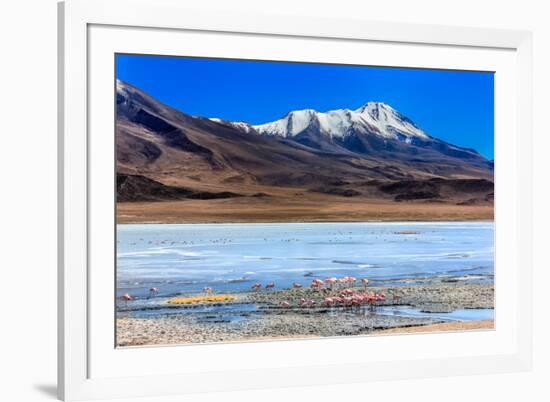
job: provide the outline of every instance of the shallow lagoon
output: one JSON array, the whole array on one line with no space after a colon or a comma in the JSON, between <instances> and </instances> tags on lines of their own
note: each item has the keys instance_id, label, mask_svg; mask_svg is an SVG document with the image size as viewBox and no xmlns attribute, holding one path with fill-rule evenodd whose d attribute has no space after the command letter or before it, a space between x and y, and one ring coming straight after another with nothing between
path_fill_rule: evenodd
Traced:
<instances>
[{"instance_id":1,"label":"shallow lagoon","mask_svg":"<svg viewBox=\"0 0 550 402\"><path fill-rule=\"evenodd\" d=\"M160 288L160 296L201 292L205 286L213 287L215 291L232 292L248 291L253 283L275 282L276 288L288 288L294 282L307 286L313 278L352 276L359 278L367 277L375 284L394 285L419 283L431 278L459 280L492 280L494 267L494 224L490 222L416 222L412 223L299 223L277 224L137 224L117 226L117 295L129 292L136 297L146 297L150 287Z\"/></svg>"}]
</instances>

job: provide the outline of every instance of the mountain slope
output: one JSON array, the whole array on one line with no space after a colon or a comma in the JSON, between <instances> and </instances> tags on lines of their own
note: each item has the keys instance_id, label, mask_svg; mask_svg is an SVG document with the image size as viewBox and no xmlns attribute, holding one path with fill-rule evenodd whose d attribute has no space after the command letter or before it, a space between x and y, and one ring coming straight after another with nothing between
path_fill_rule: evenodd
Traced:
<instances>
[{"instance_id":1,"label":"mountain slope","mask_svg":"<svg viewBox=\"0 0 550 402\"><path fill-rule=\"evenodd\" d=\"M309 109L290 112L282 118L276 121L251 127L262 135L277 137L297 142L318 149L337 151L343 149L356 153L376 156L389 159L412 159L407 155L418 155L420 149L425 151L423 157L437 161L437 157L443 155L467 160L477 166L491 168L491 164L474 150L456 146L430 136L410 120L385 103L377 102L368 102L357 110L342 109L330 111L324 113ZM250 127L246 127L247 131L251 131ZM436 152L440 155L435 154L429 150ZM396 153L402 154L400 158Z\"/></svg>"},{"instance_id":2,"label":"mountain slope","mask_svg":"<svg viewBox=\"0 0 550 402\"><path fill-rule=\"evenodd\" d=\"M278 121L256 126L243 122L235 122L191 116L166 106L142 91L124 82L117 81L117 118L116 123L117 173L125 176L121 182L127 183L119 201L145 201L189 198L189 194L225 194L250 196L261 193L276 197L311 197L315 194L324 194L336 197L367 197L393 200L398 194L383 191L382 186L399 182L432 180L493 180L492 163L474 151L449 144L428 135L407 118L385 104L371 102L356 110L342 110L323 113L310 110L291 112ZM461 201L469 199L470 190L461 195L457 192ZM139 192L140 185L147 190ZM129 191L137 192L135 198ZM487 195L478 192L475 196Z\"/></svg>"}]
</instances>

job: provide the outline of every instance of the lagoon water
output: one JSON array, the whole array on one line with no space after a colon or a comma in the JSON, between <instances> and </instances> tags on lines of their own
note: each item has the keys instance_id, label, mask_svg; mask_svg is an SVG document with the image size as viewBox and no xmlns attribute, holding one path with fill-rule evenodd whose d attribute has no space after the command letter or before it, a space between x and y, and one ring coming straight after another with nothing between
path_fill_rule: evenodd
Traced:
<instances>
[{"instance_id":1,"label":"lagoon water","mask_svg":"<svg viewBox=\"0 0 550 402\"><path fill-rule=\"evenodd\" d=\"M289 288L295 281L307 287L313 278L352 276L359 278L367 277L375 284L412 284L435 277L457 280L492 281L494 268L494 224L490 222L416 222L412 223L302 223L268 224L134 224L117 226L117 295L129 292L136 297L146 297L151 286L160 288L160 296L199 293L206 285L223 292L248 291L252 284L274 282L277 288Z\"/></svg>"}]
</instances>

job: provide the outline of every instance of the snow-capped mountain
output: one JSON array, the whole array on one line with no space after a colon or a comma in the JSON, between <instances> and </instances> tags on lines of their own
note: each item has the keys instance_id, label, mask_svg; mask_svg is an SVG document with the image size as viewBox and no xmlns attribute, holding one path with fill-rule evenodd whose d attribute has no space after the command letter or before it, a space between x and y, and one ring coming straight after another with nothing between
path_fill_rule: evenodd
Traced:
<instances>
[{"instance_id":1,"label":"snow-capped mountain","mask_svg":"<svg viewBox=\"0 0 550 402\"><path fill-rule=\"evenodd\" d=\"M460 202L491 195L493 164L475 151L450 144L429 135L411 121L386 104L371 102L356 110L338 110L321 113L313 110L294 111L275 122L254 126L244 122L231 122L220 119L193 116L167 106L132 85L118 81L117 86L117 167L119 175L144 176L130 178L121 176L121 200L156 200L201 197L227 198L243 193L262 194L273 188L275 194L281 188L299 189L307 195L313 192L345 197L360 195L385 198L390 193L403 199L429 197L458 197ZM441 180L455 180L453 189L440 190ZM298 190L292 190L293 198ZM482 198L480 202L490 202Z\"/></svg>"},{"instance_id":2,"label":"snow-capped mountain","mask_svg":"<svg viewBox=\"0 0 550 402\"><path fill-rule=\"evenodd\" d=\"M400 159L406 154L415 158L419 156L420 149L431 150L444 155L464 159L476 159L483 163L488 162L474 150L453 145L429 135L408 118L387 104L380 102L369 102L357 109L341 109L324 112L308 109L291 111L279 120L255 126L245 122L231 122L215 118L209 120L235 128L243 132L301 144L307 147L327 152L349 152L385 158ZM395 154L402 154L401 158Z\"/></svg>"},{"instance_id":3,"label":"snow-capped mountain","mask_svg":"<svg viewBox=\"0 0 550 402\"><path fill-rule=\"evenodd\" d=\"M229 125L242 131L246 133L254 132L255 130L254 126L248 123L244 122L233 122L218 118L210 118L208 119L217 123Z\"/></svg>"},{"instance_id":4,"label":"snow-capped mountain","mask_svg":"<svg viewBox=\"0 0 550 402\"><path fill-rule=\"evenodd\" d=\"M278 136L285 138L289 138L297 136L312 126L316 127L320 132L332 138L343 139L352 133L359 133L376 135L384 138L397 140L409 143L415 138L429 141L430 137L410 120L385 103L377 102L369 102L356 110L342 109L325 112L320 112L310 109L292 111L279 120L259 125L253 127L259 134Z\"/></svg>"}]
</instances>

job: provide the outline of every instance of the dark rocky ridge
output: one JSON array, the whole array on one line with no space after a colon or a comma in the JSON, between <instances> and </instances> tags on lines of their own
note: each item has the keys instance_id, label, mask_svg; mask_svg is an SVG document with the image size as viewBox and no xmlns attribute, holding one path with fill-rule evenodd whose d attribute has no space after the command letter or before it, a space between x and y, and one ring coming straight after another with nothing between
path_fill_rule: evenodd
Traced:
<instances>
[{"instance_id":1,"label":"dark rocky ridge","mask_svg":"<svg viewBox=\"0 0 550 402\"><path fill-rule=\"evenodd\" d=\"M243 195L230 192L202 192L180 187L168 186L156 181L140 175L117 174L117 202L133 202L156 201L191 199L219 199L239 197Z\"/></svg>"}]
</instances>

